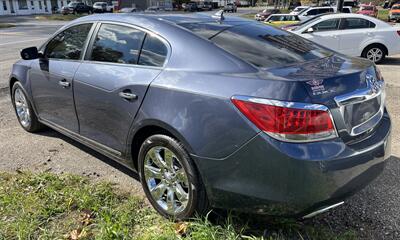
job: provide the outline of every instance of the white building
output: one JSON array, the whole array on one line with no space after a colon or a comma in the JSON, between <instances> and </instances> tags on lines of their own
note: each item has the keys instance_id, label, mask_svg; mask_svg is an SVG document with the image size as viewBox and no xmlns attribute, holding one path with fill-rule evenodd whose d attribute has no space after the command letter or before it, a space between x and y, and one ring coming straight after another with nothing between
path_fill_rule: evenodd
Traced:
<instances>
[{"instance_id":1,"label":"white building","mask_svg":"<svg viewBox=\"0 0 400 240\"><path fill-rule=\"evenodd\" d=\"M0 0L0 15L19 15L42 14L50 14L56 9L60 9L64 6L71 2L70 0Z\"/></svg>"}]
</instances>

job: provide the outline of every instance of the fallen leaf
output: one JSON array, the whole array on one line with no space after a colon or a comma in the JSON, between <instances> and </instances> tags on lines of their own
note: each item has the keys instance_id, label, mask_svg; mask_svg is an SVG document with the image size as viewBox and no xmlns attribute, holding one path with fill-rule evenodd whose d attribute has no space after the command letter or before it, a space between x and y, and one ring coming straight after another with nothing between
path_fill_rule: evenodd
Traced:
<instances>
[{"instance_id":1,"label":"fallen leaf","mask_svg":"<svg viewBox=\"0 0 400 240\"><path fill-rule=\"evenodd\" d=\"M69 235L69 239L72 240L78 240L83 238L87 236L87 232L83 229L84 230L80 229L76 229L76 230L71 231Z\"/></svg>"},{"instance_id":2,"label":"fallen leaf","mask_svg":"<svg viewBox=\"0 0 400 240\"><path fill-rule=\"evenodd\" d=\"M188 225L188 223L186 222L179 222L175 224L175 233L181 235L181 236L185 236L187 231Z\"/></svg>"}]
</instances>

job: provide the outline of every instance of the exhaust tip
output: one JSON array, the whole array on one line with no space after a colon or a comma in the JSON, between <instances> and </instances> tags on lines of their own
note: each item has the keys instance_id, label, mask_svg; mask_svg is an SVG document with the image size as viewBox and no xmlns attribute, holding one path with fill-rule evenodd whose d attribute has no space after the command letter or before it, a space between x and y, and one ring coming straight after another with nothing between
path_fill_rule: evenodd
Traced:
<instances>
[{"instance_id":1,"label":"exhaust tip","mask_svg":"<svg viewBox=\"0 0 400 240\"><path fill-rule=\"evenodd\" d=\"M304 216L303 215L303 219L308 219L325 212L329 210L337 207L345 203L343 202L345 201L341 201L341 202L331 205L325 207L310 213Z\"/></svg>"}]
</instances>

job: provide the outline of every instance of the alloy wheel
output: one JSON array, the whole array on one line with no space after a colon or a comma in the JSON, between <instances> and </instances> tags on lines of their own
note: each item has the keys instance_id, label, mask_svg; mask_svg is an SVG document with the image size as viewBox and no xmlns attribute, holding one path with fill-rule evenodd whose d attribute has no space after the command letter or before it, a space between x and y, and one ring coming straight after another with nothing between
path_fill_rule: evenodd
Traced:
<instances>
[{"instance_id":1,"label":"alloy wheel","mask_svg":"<svg viewBox=\"0 0 400 240\"><path fill-rule=\"evenodd\" d=\"M157 146L152 148L146 153L144 164L144 178L152 198L157 205L169 214L176 215L184 211L187 206L190 197L190 193L188 176L179 158L169 149L165 147Z\"/></svg>"},{"instance_id":2,"label":"alloy wheel","mask_svg":"<svg viewBox=\"0 0 400 240\"><path fill-rule=\"evenodd\" d=\"M20 122L22 126L26 128L29 127L29 126L31 122L31 116L29 107L25 96L21 89L17 88L14 93L14 101L17 114Z\"/></svg>"},{"instance_id":3,"label":"alloy wheel","mask_svg":"<svg viewBox=\"0 0 400 240\"><path fill-rule=\"evenodd\" d=\"M381 49L379 48L372 48L369 50L368 51L366 55L367 59L374 62L378 62L382 59L383 55L383 53Z\"/></svg>"}]
</instances>

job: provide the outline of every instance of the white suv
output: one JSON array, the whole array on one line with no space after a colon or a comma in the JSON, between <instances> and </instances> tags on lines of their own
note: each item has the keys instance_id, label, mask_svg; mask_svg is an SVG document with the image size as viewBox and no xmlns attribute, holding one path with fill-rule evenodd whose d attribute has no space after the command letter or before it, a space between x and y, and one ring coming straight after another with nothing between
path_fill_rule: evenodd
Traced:
<instances>
[{"instance_id":1,"label":"white suv","mask_svg":"<svg viewBox=\"0 0 400 240\"><path fill-rule=\"evenodd\" d=\"M310 7L306 9L305 9L297 14L299 17L301 21L306 20L318 15L322 14L331 13L335 13L337 12L337 8L336 7L332 7L326 6L328 7ZM352 13L352 11L351 7L343 7L342 13Z\"/></svg>"},{"instance_id":2,"label":"white suv","mask_svg":"<svg viewBox=\"0 0 400 240\"><path fill-rule=\"evenodd\" d=\"M349 56L360 56L368 59L376 63L382 62L387 55L400 54L400 27L394 27L382 21L375 18L359 14L329 14L318 17L294 28L290 29L290 31L326 47Z\"/></svg>"}]
</instances>

